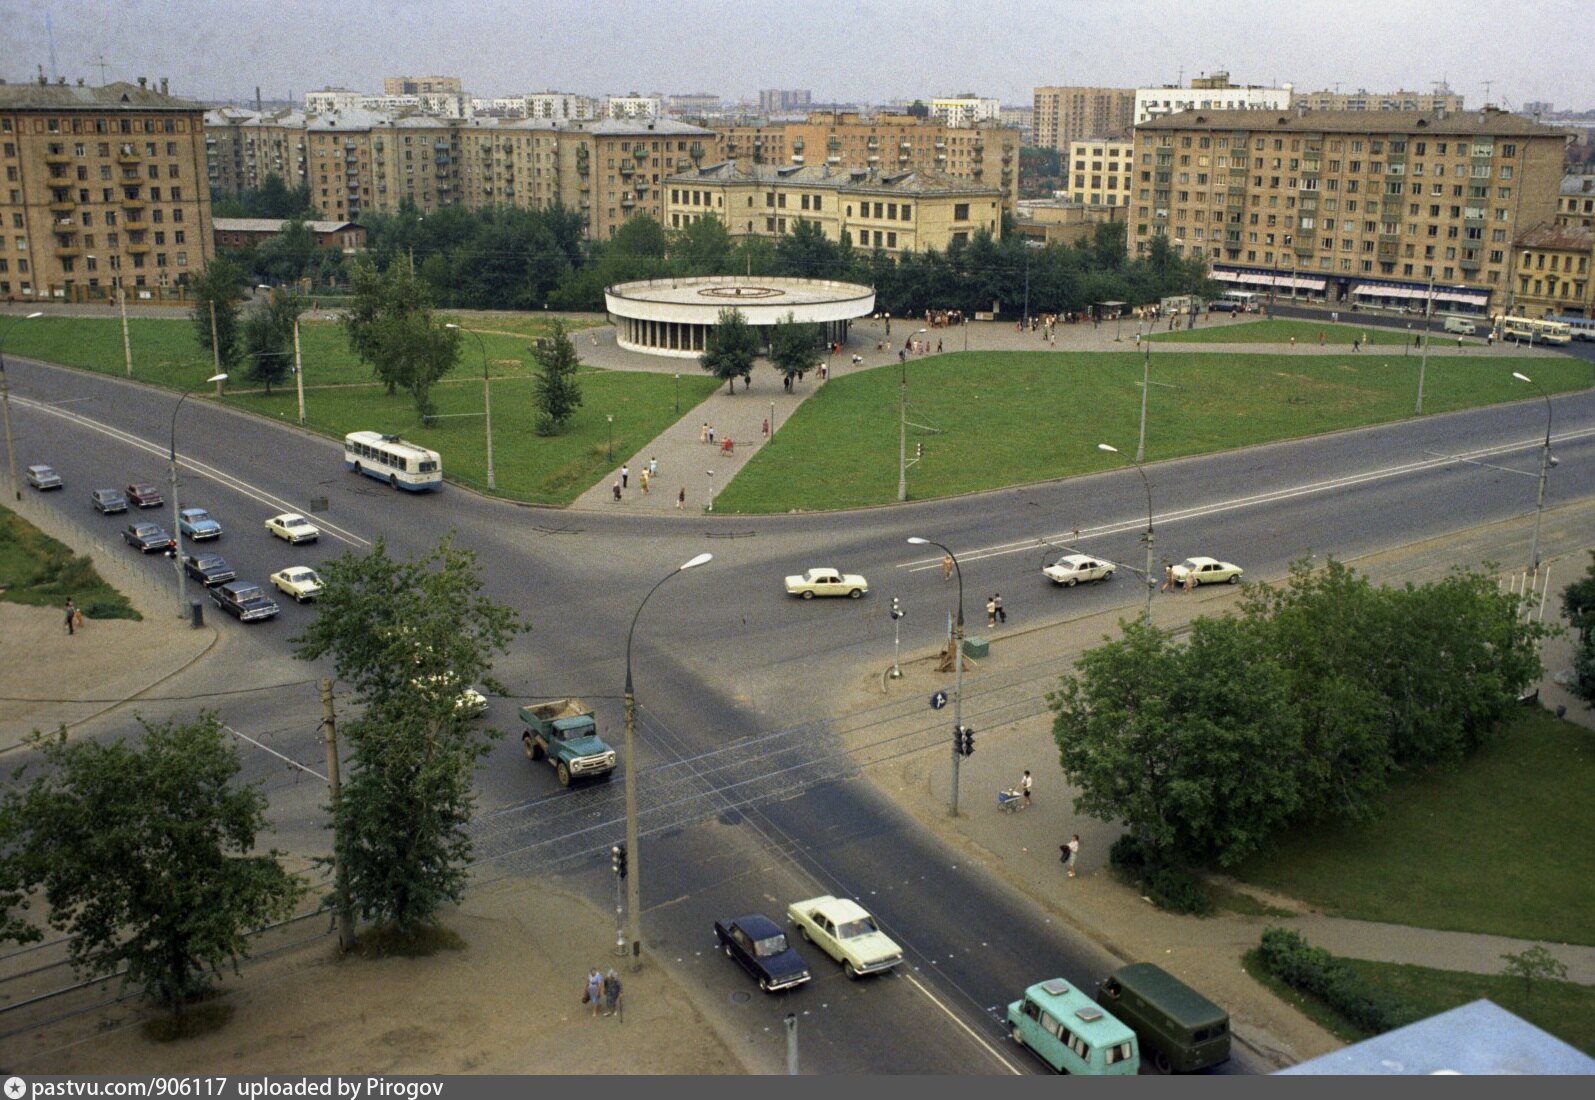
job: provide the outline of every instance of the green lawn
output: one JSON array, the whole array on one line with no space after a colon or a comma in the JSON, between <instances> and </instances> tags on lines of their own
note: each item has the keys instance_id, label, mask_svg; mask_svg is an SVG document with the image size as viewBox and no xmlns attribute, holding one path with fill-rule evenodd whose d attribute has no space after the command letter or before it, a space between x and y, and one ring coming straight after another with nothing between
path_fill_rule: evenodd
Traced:
<instances>
[{"instance_id":1,"label":"green lawn","mask_svg":"<svg viewBox=\"0 0 1595 1100\"><path fill-rule=\"evenodd\" d=\"M90 558L74 555L67 547L44 534L11 511L0 507L0 598L18 604L40 607L63 607L67 598L71 597L86 618L104 619L123 618L136 620L142 618L124 596L107 584L96 572Z\"/></svg>"},{"instance_id":2,"label":"green lawn","mask_svg":"<svg viewBox=\"0 0 1595 1100\"><path fill-rule=\"evenodd\" d=\"M947 354L909 362L909 456L921 442L925 456L907 473L910 498L926 499L1105 470L1124 461L1096 448L1103 441L1133 455L1138 431L1143 356L1135 353L971 353ZM1331 356L1225 355L1163 351L1152 353L1146 460L1153 461L1391 421L1412 415L1419 361L1385 354ZM897 499L899 368L883 367L827 381L715 500L716 511L761 512L879 505ZM1522 360L1479 356L1432 358L1425 379L1425 411L1435 413L1537 396L1511 376ZM1536 359L1533 376L1549 393L1583 389L1595 382L1595 367L1581 359ZM1524 412L1525 430L1538 426L1540 413Z\"/></svg>"},{"instance_id":3,"label":"green lawn","mask_svg":"<svg viewBox=\"0 0 1595 1100\"><path fill-rule=\"evenodd\" d=\"M1386 801L1383 817L1365 825L1318 826L1289 837L1276 848L1231 871L1236 878L1304 901L1332 915L1445 930L1486 933L1542 941L1595 944L1595 810L1588 793L1595 785L1595 733L1527 707L1510 722L1499 740L1459 767L1396 784Z\"/></svg>"},{"instance_id":4,"label":"green lawn","mask_svg":"<svg viewBox=\"0 0 1595 1100\"><path fill-rule=\"evenodd\" d=\"M1100 441L1133 453L1138 426L1143 355L1128 351L1101 353L1004 352L949 353L909 363L910 452L923 443L925 456L908 471L910 497L928 499L1103 470L1123 461L1096 449ZM1295 356L1288 351L1236 356L1167 349L1153 353L1146 456L1153 461L1397 420L1412 414L1419 360L1385 350L1371 354ZM463 323L490 330L467 337L457 371L434 390L441 414L473 414L481 408L480 378L484 354L493 379L496 481L501 495L536 503L566 504L606 474L609 413L616 417L615 454L630 454L677 420L675 379L664 373L588 371L582 375L587 400L565 435L546 440L533 436L530 342L544 318L461 315ZM716 511L778 512L878 505L896 500L899 368L888 366L828 381L716 497ZM486 481L481 417L462 416L422 429L406 395L387 396L348 351L343 331L334 323L310 322L301 331L308 425L335 437L360 427L391 431L444 452L447 475L478 487ZM124 371L119 323L111 318L42 318L10 326L6 351L118 374ZM1425 379L1425 411L1437 413L1533 396L1512 374L1525 360L1477 355L1433 357ZM211 371L188 320L133 319L134 377L176 389L200 387ZM1533 360L1533 378L1551 394L1595 385L1595 366L1564 356ZM292 384L270 395L254 391L242 372L227 383L228 401L275 418L296 418ZM716 425L722 438L755 439L769 406L749 395L744 413ZM690 366L680 384L680 414L687 417L716 383ZM1235 332L1288 322L1237 323Z\"/></svg>"},{"instance_id":5,"label":"green lawn","mask_svg":"<svg viewBox=\"0 0 1595 1100\"><path fill-rule=\"evenodd\" d=\"M1185 343L1257 343L1288 344L1293 336L1300 346L1317 345L1320 333L1324 335L1326 345L1350 345L1366 336L1368 345L1412 345L1414 336L1422 334L1422 323L1414 320L1411 330L1398 330L1375 326L1359 326L1354 323L1322 323L1314 321L1286 319L1231 321L1216 313L1211 320L1200 321L1197 329L1154 332L1151 338L1154 342ZM1430 331L1430 345L1456 347L1457 336L1443 332L1440 320L1435 320ZM1468 346L1483 344L1482 336L1465 340Z\"/></svg>"}]
</instances>

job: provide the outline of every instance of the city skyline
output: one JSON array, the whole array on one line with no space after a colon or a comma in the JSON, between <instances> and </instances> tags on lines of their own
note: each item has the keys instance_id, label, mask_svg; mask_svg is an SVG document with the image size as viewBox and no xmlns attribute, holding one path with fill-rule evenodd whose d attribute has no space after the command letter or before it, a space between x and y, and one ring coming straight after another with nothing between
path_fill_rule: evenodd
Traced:
<instances>
[{"instance_id":1,"label":"city skyline","mask_svg":"<svg viewBox=\"0 0 1595 1100\"><path fill-rule=\"evenodd\" d=\"M1430 91L1443 80L1471 106L1545 101L1571 111L1595 108L1595 77L1565 42L1587 12L1577 0L1534 0L1513 10L1511 52L1501 51L1500 8L1480 0L1459 0L1445 5L1417 0L1344 0L1332 17L1266 0L1233 0L1221 10L1178 0L1146 0L1133 10L1098 0L995 0L980 7L981 26L969 25L970 6L941 0L889 5L873 0L815 0L801 9L761 2L606 0L550 0L532 7L495 0L350 0L335 7L299 0L266 6L225 0L171 0L105 5L97 0L0 1L8 82L64 76L69 83L168 78L172 94L207 100L296 99L327 86L379 92L384 75L457 75L472 95L494 97L554 89L590 95L713 93L730 102L753 100L766 88L808 88L817 102L876 103L970 93L1028 106L1035 86L1084 85L1126 87L1188 84L1193 77L1225 70L1235 83L1317 90Z\"/></svg>"}]
</instances>

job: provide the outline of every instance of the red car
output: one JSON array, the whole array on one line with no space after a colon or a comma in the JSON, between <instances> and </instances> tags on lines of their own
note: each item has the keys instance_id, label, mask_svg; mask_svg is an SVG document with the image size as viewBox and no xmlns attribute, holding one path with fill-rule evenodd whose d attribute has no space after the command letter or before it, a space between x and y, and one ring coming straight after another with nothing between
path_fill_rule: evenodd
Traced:
<instances>
[{"instance_id":1,"label":"red car","mask_svg":"<svg viewBox=\"0 0 1595 1100\"><path fill-rule=\"evenodd\" d=\"M127 485L126 496L129 502L140 508L144 508L161 506L164 502L163 493L150 483L139 481Z\"/></svg>"}]
</instances>

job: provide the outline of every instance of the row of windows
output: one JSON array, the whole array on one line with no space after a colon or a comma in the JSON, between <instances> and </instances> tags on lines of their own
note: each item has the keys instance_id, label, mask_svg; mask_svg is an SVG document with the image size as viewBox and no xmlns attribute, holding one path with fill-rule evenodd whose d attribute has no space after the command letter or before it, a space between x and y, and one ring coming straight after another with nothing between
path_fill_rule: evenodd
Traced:
<instances>
[{"instance_id":1,"label":"row of windows","mask_svg":"<svg viewBox=\"0 0 1595 1100\"><path fill-rule=\"evenodd\" d=\"M33 133L75 133L116 134L149 133L184 133L188 131L187 118L90 118L74 117L64 119L53 118L34 118ZM13 118L0 116L0 133L13 133ZM25 132L25 120L17 120L16 132Z\"/></svg>"},{"instance_id":2,"label":"row of windows","mask_svg":"<svg viewBox=\"0 0 1595 1100\"><path fill-rule=\"evenodd\" d=\"M1580 274L1586 273L1588 255L1568 255L1564 257L1556 253L1549 253L1550 261L1549 270L1555 272L1559 270L1559 260L1565 259L1566 265L1560 269L1569 272L1573 272L1575 258L1577 262L1576 271ZM1524 269L1546 270L1547 253L1536 253L1524 250L1520 258L1519 266Z\"/></svg>"},{"instance_id":3,"label":"row of windows","mask_svg":"<svg viewBox=\"0 0 1595 1100\"><path fill-rule=\"evenodd\" d=\"M51 164L47 184L56 188L74 180L84 182L89 180L89 167L84 165L75 166L72 178L67 177L67 165ZM112 165L102 163L97 171L98 178L103 181L113 180ZM124 167L121 176L124 182L137 181L140 177L136 167ZM162 178L159 164L148 164L145 174L149 180L157 180ZM166 178L174 179L181 178L180 166L175 162L167 166ZM19 180L18 165L6 165L6 180L14 182Z\"/></svg>"},{"instance_id":4,"label":"row of windows","mask_svg":"<svg viewBox=\"0 0 1595 1100\"><path fill-rule=\"evenodd\" d=\"M1585 296L1585 282L1581 280L1565 280L1547 279L1543 281L1537 278L1532 280L1532 295L1537 296L1560 297L1582 302ZM1530 279L1526 276L1519 276L1519 294L1530 295Z\"/></svg>"},{"instance_id":5,"label":"row of windows","mask_svg":"<svg viewBox=\"0 0 1595 1100\"><path fill-rule=\"evenodd\" d=\"M1343 152L1398 155L1406 155L1410 143L1404 139L1336 139L1329 139L1326 150L1331 153ZM1453 155L1478 158L1495 156L1494 139L1481 139L1476 141L1434 141L1434 155L1446 156L1451 146L1456 146ZM1198 135L1194 139L1196 148L1232 149L1231 137ZM1289 143L1288 151L1315 154L1323 151L1325 143L1322 139L1313 139L1304 146L1304 139L1292 138ZM1173 134L1147 132L1142 137L1142 147L1173 147ZM1248 138L1234 137L1233 148L1239 150L1267 151L1270 139L1259 137L1252 139L1248 147ZM1411 142L1413 156L1429 156L1429 141ZM1516 145L1512 142L1502 142L1499 154L1504 158L1516 157ZM1273 151L1286 151L1285 138L1272 138ZM1180 135L1179 148L1193 147L1193 135Z\"/></svg>"}]
</instances>

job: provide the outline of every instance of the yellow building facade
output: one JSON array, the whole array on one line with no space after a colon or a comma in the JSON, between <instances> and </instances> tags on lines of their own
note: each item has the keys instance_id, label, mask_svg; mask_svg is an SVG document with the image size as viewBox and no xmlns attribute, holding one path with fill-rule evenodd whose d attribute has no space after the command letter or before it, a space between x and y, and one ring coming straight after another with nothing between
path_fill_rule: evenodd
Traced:
<instances>
[{"instance_id":1,"label":"yellow building facade","mask_svg":"<svg viewBox=\"0 0 1595 1100\"><path fill-rule=\"evenodd\" d=\"M1133 143L1126 137L1122 140L1093 140L1072 142L1069 147L1065 173L1067 198L1072 202L1085 205L1128 206L1132 189L1131 182L1133 171Z\"/></svg>"},{"instance_id":2,"label":"yellow building facade","mask_svg":"<svg viewBox=\"0 0 1595 1100\"><path fill-rule=\"evenodd\" d=\"M1591 278L1591 265L1595 258L1595 229L1590 226L1540 223L1519 236L1514 248L1513 291L1508 311L1513 315L1537 318L1552 316L1595 317L1595 282Z\"/></svg>"}]
</instances>

